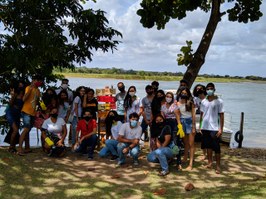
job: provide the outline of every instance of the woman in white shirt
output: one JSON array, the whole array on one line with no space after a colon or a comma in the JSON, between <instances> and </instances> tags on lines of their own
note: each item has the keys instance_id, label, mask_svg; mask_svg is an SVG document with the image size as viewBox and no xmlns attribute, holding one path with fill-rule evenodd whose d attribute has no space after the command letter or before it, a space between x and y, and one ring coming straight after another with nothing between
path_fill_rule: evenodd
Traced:
<instances>
[{"instance_id":1,"label":"woman in white shirt","mask_svg":"<svg viewBox=\"0 0 266 199\"><path fill-rule=\"evenodd\" d=\"M185 147L184 153L183 162L187 162L188 155L188 151L190 156L189 164L187 168L187 170L192 170L193 166L194 154L195 150L194 141L196 132L195 117L195 108L192 95L191 94L190 90L186 87L180 89L180 99L178 103L178 112L182 126L184 133L185 131L185 136L183 140Z\"/></svg>"},{"instance_id":2,"label":"woman in white shirt","mask_svg":"<svg viewBox=\"0 0 266 199\"><path fill-rule=\"evenodd\" d=\"M66 130L66 124L63 118L58 117L58 109L57 107L53 107L50 111L50 117L43 122L41 130L42 132L42 143L44 151L50 155L48 156L61 156L65 154L66 149L64 143L65 138L67 133Z\"/></svg>"}]
</instances>

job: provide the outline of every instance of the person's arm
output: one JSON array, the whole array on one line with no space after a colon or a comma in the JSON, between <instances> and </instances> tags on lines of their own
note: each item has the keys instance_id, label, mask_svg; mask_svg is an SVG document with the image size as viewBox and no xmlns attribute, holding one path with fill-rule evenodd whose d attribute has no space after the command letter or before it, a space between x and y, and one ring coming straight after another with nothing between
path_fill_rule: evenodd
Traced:
<instances>
[{"instance_id":1,"label":"person's arm","mask_svg":"<svg viewBox=\"0 0 266 199\"><path fill-rule=\"evenodd\" d=\"M87 101L87 94L85 94L84 97L84 99L82 103L82 107L85 108L86 108L87 104L86 105Z\"/></svg>"},{"instance_id":2,"label":"person's arm","mask_svg":"<svg viewBox=\"0 0 266 199\"><path fill-rule=\"evenodd\" d=\"M201 130L202 126L203 114L202 110L200 113L199 127L199 133L201 133L202 134Z\"/></svg>"},{"instance_id":3,"label":"person's arm","mask_svg":"<svg viewBox=\"0 0 266 199\"><path fill-rule=\"evenodd\" d=\"M23 97L23 101L25 102L27 100L31 93L33 88L33 87L32 83L30 86L26 87L25 93Z\"/></svg>"},{"instance_id":4,"label":"person's arm","mask_svg":"<svg viewBox=\"0 0 266 199\"><path fill-rule=\"evenodd\" d=\"M220 137L221 136L223 132L224 122L224 113L219 113L220 121L219 119L220 123L220 127L217 134L217 137Z\"/></svg>"},{"instance_id":5,"label":"person's arm","mask_svg":"<svg viewBox=\"0 0 266 199\"><path fill-rule=\"evenodd\" d=\"M65 124L63 125L62 126L62 137L57 143L58 146L63 146L64 145L64 141L67 133L66 126L66 124Z\"/></svg>"},{"instance_id":6,"label":"person's arm","mask_svg":"<svg viewBox=\"0 0 266 199\"><path fill-rule=\"evenodd\" d=\"M192 133L195 134L196 132L196 117L195 106L196 105L192 104L191 115L192 113Z\"/></svg>"}]
</instances>

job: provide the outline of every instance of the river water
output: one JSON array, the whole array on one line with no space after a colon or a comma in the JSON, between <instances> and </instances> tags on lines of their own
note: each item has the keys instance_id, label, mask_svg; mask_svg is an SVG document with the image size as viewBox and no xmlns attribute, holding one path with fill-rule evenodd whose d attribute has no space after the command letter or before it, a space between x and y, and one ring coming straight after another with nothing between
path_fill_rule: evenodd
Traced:
<instances>
[{"instance_id":1,"label":"river water","mask_svg":"<svg viewBox=\"0 0 266 199\"><path fill-rule=\"evenodd\" d=\"M215 83L216 87L216 91L220 96L223 100L227 118L227 120L230 120L230 128L235 132L239 130L240 126L240 120L241 112L244 112L244 129L243 131L244 135L243 146L246 147L266 148L266 139L263 137L266 136L266 106L264 105L264 101L266 98L266 89L265 84L257 83L251 83L245 82L243 83ZM83 85L94 89L99 88L103 88L107 86L116 88L117 83L120 81L124 82L126 89L132 85L136 86L137 90L137 94L140 98L145 96L145 86L151 83L151 81L141 80L130 80L108 79L84 78L69 78L70 89L75 89L79 86ZM176 90L179 85L179 81L159 81L160 85L159 88L165 90ZM3 145L3 136L0 136L0 145ZM194 85L201 83L206 86L206 82L195 82ZM33 134L33 139L36 139L35 132Z\"/></svg>"}]
</instances>

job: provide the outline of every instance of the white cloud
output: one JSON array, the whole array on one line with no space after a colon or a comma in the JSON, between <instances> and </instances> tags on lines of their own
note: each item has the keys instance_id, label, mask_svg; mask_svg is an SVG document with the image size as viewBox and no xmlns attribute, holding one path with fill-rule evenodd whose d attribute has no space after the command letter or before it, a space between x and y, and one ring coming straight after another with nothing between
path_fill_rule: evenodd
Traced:
<instances>
[{"instance_id":1,"label":"white cloud","mask_svg":"<svg viewBox=\"0 0 266 199\"><path fill-rule=\"evenodd\" d=\"M118 51L104 54L100 52L94 53L93 61L87 64L90 67L115 67L129 69L157 71L180 71L184 72L186 68L177 66L176 57L180 51L180 47L184 45L186 40L192 40L195 51L204 31L210 14L198 10L187 14L186 18L180 21L176 20L171 20L166 26L165 30L157 30L155 27L151 29L143 28L139 21L140 17L135 13L140 7L140 0L97 0L97 3L93 4L94 8L100 8L107 12L107 16L112 27L122 32L123 36L122 43L118 47ZM222 20L218 25L204 65L199 73L239 75L243 76L253 74L253 75L266 76L265 51L266 53L266 26L264 25L266 21L266 16L263 16L260 21L246 24L240 24L236 22L229 22L224 15ZM262 2L262 12L266 13L266 2Z\"/></svg>"}]
</instances>

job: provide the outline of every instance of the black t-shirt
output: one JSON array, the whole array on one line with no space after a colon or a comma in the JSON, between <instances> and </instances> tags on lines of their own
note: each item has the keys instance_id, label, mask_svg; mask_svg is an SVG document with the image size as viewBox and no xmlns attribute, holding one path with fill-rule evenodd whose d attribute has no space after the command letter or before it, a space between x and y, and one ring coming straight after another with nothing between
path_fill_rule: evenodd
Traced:
<instances>
[{"instance_id":1,"label":"black t-shirt","mask_svg":"<svg viewBox=\"0 0 266 199\"><path fill-rule=\"evenodd\" d=\"M161 131L161 134L157 137L161 144L164 143L165 139L166 134L167 135L171 135L171 127L168 125L166 125L166 127L165 125ZM172 136L171 139L172 141Z\"/></svg>"},{"instance_id":2,"label":"black t-shirt","mask_svg":"<svg viewBox=\"0 0 266 199\"><path fill-rule=\"evenodd\" d=\"M96 113L98 110L98 102L96 98L92 98L91 100L87 100L86 103L86 108L89 108L93 113L92 112L93 118L94 119L96 119Z\"/></svg>"}]
</instances>

